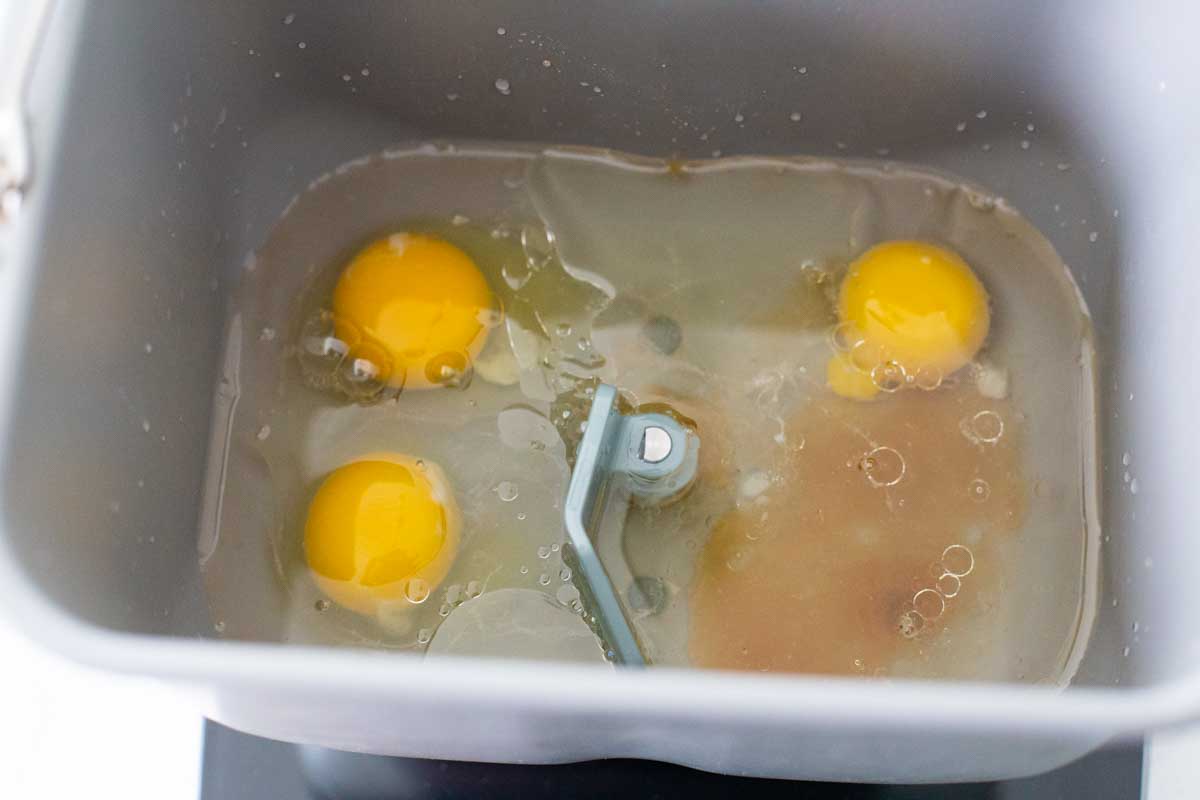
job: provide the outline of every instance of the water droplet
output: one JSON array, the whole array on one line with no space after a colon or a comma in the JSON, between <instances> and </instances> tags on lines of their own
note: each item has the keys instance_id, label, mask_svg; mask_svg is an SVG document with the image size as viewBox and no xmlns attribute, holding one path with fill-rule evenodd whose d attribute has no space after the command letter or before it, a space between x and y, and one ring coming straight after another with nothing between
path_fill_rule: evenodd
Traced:
<instances>
[{"instance_id":1,"label":"water droplet","mask_svg":"<svg viewBox=\"0 0 1200 800\"><path fill-rule=\"evenodd\" d=\"M972 573L974 566L974 558L972 552L962 544L952 544L943 551L941 558L941 562L946 573L961 579Z\"/></svg>"},{"instance_id":2,"label":"water droplet","mask_svg":"<svg viewBox=\"0 0 1200 800\"><path fill-rule=\"evenodd\" d=\"M508 480L499 482L496 486L495 490L499 498L503 502L511 502L517 499L519 493L517 484Z\"/></svg>"},{"instance_id":3,"label":"water droplet","mask_svg":"<svg viewBox=\"0 0 1200 800\"><path fill-rule=\"evenodd\" d=\"M900 453L892 448L884 446L879 446L866 453L858 463L858 467L864 474L871 485L877 488L888 487L898 484L903 477L906 469L906 464Z\"/></svg>"},{"instance_id":4,"label":"water droplet","mask_svg":"<svg viewBox=\"0 0 1200 800\"><path fill-rule=\"evenodd\" d=\"M414 604L421 604L430 596L431 588L428 582L420 578L411 578L405 583L404 590L404 595L407 600Z\"/></svg>"},{"instance_id":5,"label":"water droplet","mask_svg":"<svg viewBox=\"0 0 1200 800\"><path fill-rule=\"evenodd\" d=\"M316 612L322 613L328 610L331 606L330 600L322 599L318 599L314 604L314 608Z\"/></svg>"},{"instance_id":6,"label":"water droplet","mask_svg":"<svg viewBox=\"0 0 1200 800\"><path fill-rule=\"evenodd\" d=\"M977 478L971 481L968 486L968 496L975 502L981 503L987 500L990 495L990 486L985 480Z\"/></svg>"},{"instance_id":7,"label":"water droplet","mask_svg":"<svg viewBox=\"0 0 1200 800\"><path fill-rule=\"evenodd\" d=\"M511 90L510 82L504 78L497 78L494 83L495 89L502 95L506 96L510 94Z\"/></svg>"}]
</instances>

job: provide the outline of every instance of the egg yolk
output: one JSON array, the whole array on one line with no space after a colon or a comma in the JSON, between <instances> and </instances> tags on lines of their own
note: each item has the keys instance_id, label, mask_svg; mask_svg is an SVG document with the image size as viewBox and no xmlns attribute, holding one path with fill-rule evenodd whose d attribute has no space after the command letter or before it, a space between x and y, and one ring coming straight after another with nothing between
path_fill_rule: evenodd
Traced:
<instances>
[{"instance_id":1,"label":"egg yolk","mask_svg":"<svg viewBox=\"0 0 1200 800\"><path fill-rule=\"evenodd\" d=\"M496 314L493 295L483 275L467 253L447 242L428 235L397 233L375 241L356 254L342 272L333 293L335 335L349 345L351 358L368 360L388 384L396 388L421 389L447 384L466 370L482 349L488 334L487 320Z\"/></svg>"},{"instance_id":2,"label":"egg yolk","mask_svg":"<svg viewBox=\"0 0 1200 800\"><path fill-rule=\"evenodd\" d=\"M837 305L839 332L849 350L835 354L827 368L827 384L840 396L866 400L880 391L881 373L889 381L913 380L924 386L932 379L933 384L970 362L987 337L990 321L987 291L964 260L953 252L939 246L913 241L889 241L871 248L852 263L841 285Z\"/></svg>"},{"instance_id":3,"label":"egg yolk","mask_svg":"<svg viewBox=\"0 0 1200 800\"><path fill-rule=\"evenodd\" d=\"M375 615L384 608L396 603L421 604L447 574L458 548L460 522L454 499L440 470L435 465L399 455L385 454L347 464L333 471L321 484L309 507L304 536L305 559L320 590L341 606L366 615Z\"/></svg>"}]
</instances>

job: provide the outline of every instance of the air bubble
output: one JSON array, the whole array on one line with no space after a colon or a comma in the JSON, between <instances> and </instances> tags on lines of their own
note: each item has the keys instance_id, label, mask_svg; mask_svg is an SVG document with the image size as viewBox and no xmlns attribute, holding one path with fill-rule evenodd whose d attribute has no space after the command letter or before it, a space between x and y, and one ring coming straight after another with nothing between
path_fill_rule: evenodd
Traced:
<instances>
[{"instance_id":1,"label":"air bubble","mask_svg":"<svg viewBox=\"0 0 1200 800\"><path fill-rule=\"evenodd\" d=\"M269 425L263 425L259 430L256 435L257 441L264 441L269 437L271 433L271 429Z\"/></svg>"},{"instance_id":2,"label":"air bubble","mask_svg":"<svg viewBox=\"0 0 1200 800\"><path fill-rule=\"evenodd\" d=\"M961 579L972 572L975 564L972 552L962 544L952 544L943 551L941 558L941 562L946 573Z\"/></svg>"},{"instance_id":3,"label":"air bubble","mask_svg":"<svg viewBox=\"0 0 1200 800\"><path fill-rule=\"evenodd\" d=\"M1004 431L1004 422L998 413L990 410L983 410L968 418L964 418L960 423L960 429L966 438L976 444L993 444L1000 440Z\"/></svg>"},{"instance_id":4,"label":"air bubble","mask_svg":"<svg viewBox=\"0 0 1200 800\"><path fill-rule=\"evenodd\" d=\"M555 332L560 337L566 337L572 334L573 329L570 323L565 322L561 322L556 325Z\"/></svg>"},{"instance_id":5,"label":"air bubble","mask_svg":"<svg viewBox=\"0 0 1200 800\"><path fill-rule=\"evenodd\" d=\"M432 637L432 630L428 628L423 628L418 631L417 642L420 644L424 645L429 643Z\"/></svg>"},{"instance_id":6,"label":"air bubble","mask_svg":"<svg viewBox=\"0 0 1200 800\"><path fill-rule=\"evenodd\" d=\"M939 388L943 381L943 374L937 367L921 367L911 377L912 383L918 388L925 391L933 391Z\"/></svg>"},{"instance_id":7,"label":"air bubble","mask_svg":"<svg viewBox=\"0 0 1200 800\"><path fill-rule=\"evenodd\" d=\"M548 586L551 582L551 578L547 573L542 573L538 579L538 583L542 586Z\"/></svg>"},{"instance_id":8,"label":"air bubble","mask_svg":"<svg viewBox=\"0 0 1200 800\"><path fill-rule=\"evenodd\" d=\"M497 78L494 82L495 89L502 95L507 96L511 94L511 86L509 81L504 78Z\"/></svg>"},{"instance_id":9,"label":"air bubble","mask_svg":"<svg viewBox=\"0 0 1200 800\"><path fill-rule=\"evenodd\" d=\"M926 588L921 590L914 594L912 604L915 612L925 619L930 620L937 619L945 610L945 600L941 594L934 590Z\"/></svg>"},{"instance_id":10,"label":"air bubble","mask_svg":"<svg viewBox=\"0 0 1200 800\"><path fill-rule=\"evenodd\" d=\"M511 481L502 481L496 485L494 490L499 498L503 502L511 502L517 499L519 493L517 484Z\"/></svg>"},{"instance_id":11,"label":"air bubble","mask_svg":"<svg viewBox=\"0 0 1200 800\"><path fill-rule=\"evenodd\" d=\"M789 115L789 119L793 122L800 122L802 118L801 113L794 111Z\"/></svg>"},{"instance_id":12,"label":"air bubble","mask_svg":"<svg viewBox=\"0 0 1200 800\"><path fill-rule=\"evenodd\" d=\"M420 578L411 578L405 583L404 590L404 595L407 600L414 604L420 604L427 600L431 592L431 588L428 582Z\"/></svg>"},{"instance_id":13,"label":"air bubble","mask_svg":"<svg viewBox=\"0 0 1200 800\"><path fill-rule=\"evenodd\" d=\"M907 372L902 365L894 361L887 361L874 367L871 371L871 379L875 386L885 392L892 393L902 389L908 379Z\"/></svg>"},{"instance_id":14,"label":"air bubble","mask_svg":"<svg viewBox=\"0 0 1200 800\"><path fill-rule=\"evenodd\" d=\"M968 496L975 502L981 503L987 500L990 495L990 486L985 480L977 478L971 481L968 485Z\"/></svg>"},{"instance_id":15,"label":"air bubble","mask_svg":"<svg viewBox=\"0 0 1200 800\"><path fill-rule=\"evenodd\" d=\"M480 596L483 592L483 585L478 581L469 581L464 591L465 597L468 599L473 599Z\"/></svg>"},{"instance_id":16,"label":"air bubble","mask_svg":"<svg viewBox=\"0 0 1200 800\"><path fill-rule=\"evenodd\" d=\"M898 484L905 474L906 466L904 459L898 451L886 446L881 446L873 449L864 455L858 464L858 468L863 472L871 485L877 488L889 487Z\"/></svg>"},{"instance_id":17,"label":"air bubble","mask_svg":"<svg viewBox=\"0 0 1200 800\"><path fill-rule=\"evenodd\" d=\"M224 632L226 628L226 623L223 621L218 621L214 623L214 631L220 634Z\"/></svg>"},{"instance_id":18,"label":"air bubble","mask_svg":"<svg viewBox=\"0 0 1200 800\"><path fill-rule=\"evenodd\" d=\"M550 547L544 545L538 547L536 552L539 559L548 559L551 553Z\"/></svg>"},{"instance_id":19,"label":"air bubble","mask_svg":"<svg viewBox=\"0 0 1200 800\"><path fill-rule=\"evenodd\" d=\"M572 576L572 572L570 567L564 566L560 571L559 576L560 580L565 582L570 580Z\"/></svg>"},{"instance_id":20,"label":"air bubble","mask_svg":"<svg viewBox=\"0 0 1200 800\"><path fill-rule=\"evenodd\" d=\"M855 327L851 322L842 322L832 328L830 334L830 343L833 349L837 352L849 353L861 340Z\"/></svg>"},{"instance_id":21,"label":"air bubble","mask_svg":"<svg viewBox=\"0 0 1200 800\"><path fill-rule=\"evenodd\" d=\"M526 513L524 512L520 512L516 515L516 519L519 521L524 521L527 517Z\"/></svg>"},{"instance_id":22,"label":"air bubble","mask_svg":"<svg viewBox=\"0 0 1200 800\"><path fill-rule=\"evenodd\" d=\"M961 588L961 579L957 576L948 572L943 572L937 579L935 586L936 591L946 598L953 598L958 594Z\"/></svg>"},{"instance_id":23,"label":"air bubble","mask_svg":"<svg viewBox=\"0 0 1200 800\"><path fill-rule=\"evenodd\" d=\"M322 599L318 599L314 604L314 608L317 613L322 613L328 610L331 606L330 600Z\"/></svg>"}]
</instances>

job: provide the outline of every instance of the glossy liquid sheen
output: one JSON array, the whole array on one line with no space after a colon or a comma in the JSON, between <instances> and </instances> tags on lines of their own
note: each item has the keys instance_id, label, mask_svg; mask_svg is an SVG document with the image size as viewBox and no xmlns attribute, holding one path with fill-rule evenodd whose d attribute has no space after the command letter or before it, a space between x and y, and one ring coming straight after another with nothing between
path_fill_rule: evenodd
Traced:
<instances>
[{"instance_id":1,"label":"glossy liquid sheen","mask_svg":"<svg viewBox=\"0 0 1200 800\"><path fill-rule=\"evenodd\" d=\"M613 382L635 406L667 406L695 423L701 442L700 476L689 495L663 508L632 508L609 573L631 576L637 591L624 597L652 663L752 670L1065 683L1086 645L1095 598L1098 531L1095 515L1090 327L1068 270L1040 234L1005 204L941 175L888 165L793 159L734 159L680 164L591 152L425 146L364 159L319 180L292 204L248 267L231 324L200 547L214 616L227 635L243 638L370 645L419 651L602 661L562 553L562 502L593 383ZM360 404L313 378L298 352L349 256L371 240L398 231L430 233L463 248L483 272L504 310L468 380L455 388L400 392ZM444 471L462 513L462 544L448 576L427 597L383 618L360 615L326 601L309 576L300 546L307 504L324 475L347 462L381 449L426 458ZM824 384L824 366L836 345L833 296L849 262L874 243L915 238L951 248L969 263L991 296L992 328L977 362L933 386L907 387L865 403L836 397Z\"/></svg>"}]
</instances>

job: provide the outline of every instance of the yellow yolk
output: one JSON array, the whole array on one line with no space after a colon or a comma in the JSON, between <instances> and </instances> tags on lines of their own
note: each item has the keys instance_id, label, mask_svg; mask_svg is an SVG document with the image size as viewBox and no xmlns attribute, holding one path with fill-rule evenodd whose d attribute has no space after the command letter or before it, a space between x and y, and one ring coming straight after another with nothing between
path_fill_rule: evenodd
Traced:
<instances>
[{"instance_id":1,"label":"yellow yolk","mask_svg":"<svg viewBox=\"0 0 1200 800\"><path fill-rule=\"evenodd\" d=\"M879 391L880 368L891 381L902 375L921 384L932 376L935 382L969 363L986 339L990 323L987 291L963 259L947 249L917 241L891 241L874 246L852 263L840 287L837 308L842 337L851 348L848 353L837 353L829 363L826 378L831 389L842 396L867 400Z\"/></svg>"},{"instance_id":2,"label":"yellow yolk","mask_svg":"<svg viewBox=\"0 0 1200 800\"><path fill-rule=\"evenodd\" d=\"M396 454L383 454L347 464L333 471L320 486L309 507L304 536L304 555L318 587L338 604L361 614L374 615L391 604L417 604L424 601L447 573L457 551L460 525L456 503L440 470L434 465Z\"/></svg>"},{"instance_id":3,"label":"yellow yolk","mask_svg":"<svg viewBox=\"0 0 1200 800\"><path fill-rule=\"evenodd\" d=\"M411 389L430 388L447 383L466 370L482 349L489 333L485 321L495 314L494 297L482 273L467 254L448 242L426 235L398 233L373 242L358 253L344 269L333 292L334 333L350 346L350 357L369 360L391 387Z\"/></svg>"}]
</instances>

